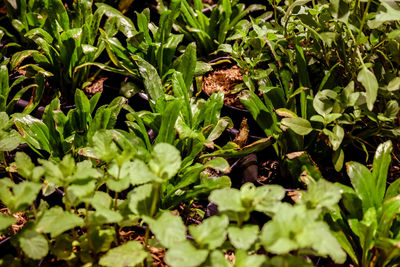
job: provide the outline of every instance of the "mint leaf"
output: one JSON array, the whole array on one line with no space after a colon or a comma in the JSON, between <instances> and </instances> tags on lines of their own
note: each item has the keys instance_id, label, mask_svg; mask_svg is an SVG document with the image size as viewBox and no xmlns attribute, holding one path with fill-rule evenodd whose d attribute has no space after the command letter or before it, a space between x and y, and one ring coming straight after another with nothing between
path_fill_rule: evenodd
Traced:
<instances>
[{"instance_id":1,"label":"mint leaf","mask_svg":"<svg viewBox=\"0 0 400 267\"><path fill-rule=\"evenodd\" d=\"M193 267L200 266L206 259L208 255L208 250L200 249L196 249L189 241L185 241L185 242L178 244L171 248L166 252L166 262L173 267L178 267L182 266L189 267Z\"/></svg>"},{"instance_id":2,"label":"mint leaf","mask_svg":"<svg viewBox=\"0 0 400 267\"><path fill-rule=\"evenodd\" d=\"M168 248L173 246L186 240L186 228L181 218L181 217L173 215L168 212L163 212L160 217L155 220L151 218L145 218L145 221L148 223L151 230L155 235L162 245Z\"/></svg>"},{"instance_id":3,"label":"mint leaf","mask_svg":"<svg viewBox=\"0 0 400 267\"><path fill-rule=\"evenodd\" d=\"M228 229L228 236L230 241L235 248L239 249L248 250L251 246L256 240L258 236L259 230L257 225L246 225L241 228L240 228L236 226L230 226Z\"/></svg>"},{"instance_id":4,"label":"mint leaf","mask_svg":"<svg viewBox=\"0 0 400 267\"><path fill-rule=\"evenodd\" d=\"M2 213L0 213L0 232L6 229L17 221L16 218L12 217Z\"/></svg>"},{"instance_id":5,"label":"mint leaf","mask_svg":"<svg viewBox=\"0 0 400 267\"><path fill-rule=\"evenodd\" d=\"M69 212L64 211L61 207L57 206L45 211L43 215L39 220L36 227L37 231L41 233L50 233L52 238L53 238L70 229L83 225L84 220L78 216Z\"/></svg>"},{"instance_id":6,"label":"mint leaf","mask_svg":"<svg viewBox=\"0 0 400 267\"><path fill-rule=\"evenodd\" d=\"M227 232L227 228L229 224L228 218L225 214L221 216L213 216L204 220L201 224L196 226L190 225L189 227L189 231L197 243L204 247L206 245L208 249L212 250L222 245L226 239Z\"/></svg>"},{"instance_id":7,"label":"mint leaf","mask_svg":"<svg viewBox=\"0 0 400 267\"><path fill-rule=\"evenodd\" d=\"M135 266L141 264L146 257L147 257L147 253L139 242L135 241L130 241L122 245L112 249L108 251L105 255L100 258L99 264L105 266L114 267L118 267Z\"/></svg>"},{"instance_id":8,"label":"mint leaf","mask_svg":"<svg viewBox=\"0 0 400 267\"><path fill-rule=\"evenodd\" d=\"M28 229L21 231L23 232L18 235L18 240L23 251L29 258L36 260L38 260L44 257L48 254L49 248L48 243L45 237L34 230Z\"/></svg>"},{"instance_id":9,"label":"mint leaf","mask_svg":"<svg viewBox=\"0 0 400 267\"><path fill-rule=\"evenodd\" d=\"M173 146L169 144L165 143L160 143L155 145L152 152L152 158L149 162L149 166L153 173L164 180L167 180L173 177L178 171L180 167L181 163L181 159L180 152Z\"/></svg>"}]
</instances>

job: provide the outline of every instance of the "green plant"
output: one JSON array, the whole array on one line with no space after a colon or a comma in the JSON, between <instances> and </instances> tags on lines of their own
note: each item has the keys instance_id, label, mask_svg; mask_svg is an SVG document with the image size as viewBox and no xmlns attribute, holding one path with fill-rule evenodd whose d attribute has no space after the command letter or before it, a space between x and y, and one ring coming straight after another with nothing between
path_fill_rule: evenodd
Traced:
<instances>
[{"instance_id":1,"label":"green plant","mask_svg":"<svg viewBox=\"0 0 400 267\"><path fill-rule=\"evenodd\" d=\"M122 97L115 98L110 104L102 106L95 110L95 108L100 97L100 93L96 94L89 100L82 90L76 90L75 95L75 100L76 108L70 110L66 116L60 108L60 101L57 97L46 107L43 116L43 121L29 115L19 114L13 114L14 122L20 133L27 144L41 156L40 150L46 151L53 158L60 159L70 152L76 154L79 149L86 146L88 141L92 138L95 132L101 129L110 129L114 127L119 113L126 100Z\"/></svg>"},{"instance_id":2,"label":"green plant","mask_svg":"<svg viewBox=\"0 0 400 267\"><path fill-rule=\"evenodd\" d=\"M181 16L179 17L174 25L178 31L184 34L186 40L195 41L199 48L199 55L206 58L217 49L218 45L223 44L228 41L235 40L232 36L237 28L244 27L242 26L249 22L243 19L252 12L266 9L263 5L254 4L247 7L238 1L219 0L215 7L211 7L210 15L208 16L203 13L203 3L199 0L195 0L192 7L188 1L175 0L177 1L172 1L171 6L178 6L181 11Z\"/></svg>"},{"instance_id":3,"label":"green plant","mask_svg":"<svg viewBox=\"0 0 400 267\"><path fill-rule=\"evenodd\" d=\"M99 4L95 12L92 11L92 2L88 0L81 0L74 3L74 11L68 13L67 9L63 6L62 2L57 0L50 0L39 13L32 13L32 16L39 16L44 21L32 29L24 25L24 37L34 43L34 49L26 50L15 53L11 60L11 69L19 68L41 73L51 81L52 86L58 88L62 93L63 97L69 100L74 95L75 89L79 88L83 89L94 79L98 72L91 77L90 65L96 65L103 69L113 70L103 64L95 64L96 59L101 55L105 47L103 39L98 37L98 32L103 16L108 16L108 23L104 24L104 31L109 37L117 33L117 29L122 28L122 32L130 37L134 28L130 20L124 17L116 10L104 4ZM27 58L32 58L36 64L27 64L20 66ZM15 9L21 12L25 12L26 5L16 5ZM53 14L54 12L53 8L57 8L57 15ZM131 28L125 26L130 24Z\"/></svg>"},{"instance_id":4,"label":"green plant","mask_svg":"<svg viewBox=\"0 0 400 267\"><path fill-rule=\"evenodd\" d=\"M343 193L342 208L331 212L329 217L332 226L340 243L357 266L395 266L399 259L399 238L398 215L400 213L399 186L399 180L397 180L387 187L387 179L388 171L391 160L392 144L390 140L379 145L375 154L372 168L372 172L365 166L357 162L348 162L346 166L352 187L341 185Z\"/></svg>"}]
</instances>

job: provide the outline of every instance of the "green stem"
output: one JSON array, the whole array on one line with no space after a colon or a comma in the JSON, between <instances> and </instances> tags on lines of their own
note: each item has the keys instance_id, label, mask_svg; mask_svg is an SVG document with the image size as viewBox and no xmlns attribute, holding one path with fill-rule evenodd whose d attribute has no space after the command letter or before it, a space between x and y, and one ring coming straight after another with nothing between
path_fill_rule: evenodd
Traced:
<instances>
[{"instance_id":1,"label":"green stem","mask_svg":"<svg viewBox=\"0 0 400 267\"><path fill-rule=\"evenodd\" d=\"M368 0L366 7L364 11L360 27L358 37L358 41L360 40L363 28L365 24L366 16L367 16L370 4L372 1L373 0Z\"/></svg>"},{"instance_id":2,"label":"green stem","mask_svg":"<svg viewBox=\"0 0 400 267\"><path fill-rule=\"evenodd\" d=\"M150 217L153 217L155 214L158 201L160 188L160 184L159 183L155 183L154 188L154 195L150 211ZM148 245L149 233L150 235L150 230L149 226L147 226L144 239L144 246L146 249Z\"/></svg>"}]
</instances>

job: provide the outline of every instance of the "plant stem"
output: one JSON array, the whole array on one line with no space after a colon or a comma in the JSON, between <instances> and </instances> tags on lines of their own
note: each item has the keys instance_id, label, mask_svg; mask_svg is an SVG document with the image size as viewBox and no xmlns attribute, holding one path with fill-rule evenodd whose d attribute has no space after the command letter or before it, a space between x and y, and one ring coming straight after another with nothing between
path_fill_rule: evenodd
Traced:
<instances>
[{"instance_id":1,"label":"plant stem","mask_svg":"<svg viewBox=\"0 0 400 267\"><path fill-rule=\"evenodd\" d=\"M366 17L367 16L369 7L372 0L368 0L366 7L364 11L360 27L358 37L357 41L358 40L359 42L362 32L363 28L365 23Z\"/></svg>"},{"instance_id":2,"label":"plant stem","mask_svg":"<svg viewBox=\"0 0 400 267\"><path fill-rule=\"evenodd\" d=\"M159 183L155 183L154 188L154 195L151 207L150 213L150 217L153 217L155 213L157 205L159 195L160 185ZM148 245L148 241L150 232L150 228L147 226L144 239L144 246L146 249Z\"/></svg>"}]
</instances>

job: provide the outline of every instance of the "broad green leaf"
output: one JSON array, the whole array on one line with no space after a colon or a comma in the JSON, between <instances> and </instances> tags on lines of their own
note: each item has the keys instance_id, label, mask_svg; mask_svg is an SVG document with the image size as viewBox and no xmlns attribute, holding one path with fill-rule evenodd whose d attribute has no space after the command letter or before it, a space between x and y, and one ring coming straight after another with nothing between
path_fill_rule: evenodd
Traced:
<instances>
[{"instance_id":1,"label":"broad green leaf","mask_svg":"<svg viewBox=\"0 0 400 267\"><path fill-rule=\"evenodd\" d=\"M73 248L72 243L74 240L72 236L68 234L65 234L58 236L55 241L55 242L51 248L51 253L55 255L58 259L64 260L68 260L73 254Z\"/></svg>"},{"instance_id":2,"label":"broad green leaf","mask_svg":"<svg viewBox=\"0 0 400 267\"><path fill-rule=\"evenodd\" d=\"M258 267L262 266L266 259L266 256L264 255L256 255L258 254L250 255L247 251L239 249L235 251L235 266L238 267L244 267L251 266Z\"/></svg>"},{"instance_id":3,"label":"broad green leaf","mask_svg":"<svg viewBox=\"0 0 400 267\"><path fill-rule=\"evenodd\" d=\"M400 195L399 195L395 197L387 200L383 203L382 210L382 214L378 223L378 228L380 235L384 237L389 236L390 236L390 230L394 222L393 221L398 214L400 214Z\"/></svg>"},{"instance_id":4,"label":"broad green leaf","mask_svg":"<svg viewBox=\"0 0 400 267\"><path fill-rule=\"evenodd\" d=\"M115 234L115 230L113 229L101 229L101 226L93 227L95 226L91 225L90 232L90 238L93 244L93 248L94 252L98 253L101 252L106 252L110 250L112 244L115 240L116 239ZM84 239L87 236L83 236Z\"/></svg>"},{"instance_id":5,"label":"broad green leaf","mask_svg":"<svg viewBox=\"0 0 400 267\"><path fill-rule=\"evenodd\" d=\"M79 226L83 225L84 220L77 215L63 210L60 206L56 206L45 211L43 215L38 221L36 228L38 232L43 233L50 233L51 237L54 238L66 231Z\"/></svg>"},{"instance_id":6,"label":"broad green leaf","mask_svg":"<svg viewBox=\"0 0 400 267\"><path fill-rule=\"evenodd\" d=\"M255 242L258 237L259 229L257 225L246 225L241 228L240 228L236 226L230 226L228 229L228 236L230 241L235 248L240 249L246 250L250 249L251 245Z\"/></svg>"},{"instance_id":7,"label":"broad green leaf","mask_svg":"<svg viewBox=\"0 0 400 267\"><path fill-rule=\"evenodd\" d=\"M284 118L281 120L281 124L289 128L295 132L296 134L303 135L308 135L313 129L309 121L305 119L297 117L292 117L294 118Z\"/></svg>"},{"instance_id":8,"label":"broad green leaf","mask_svg":"<svg viewBox=\"0 0 400 267\"><path fill-rule=\"evenodd\" d=\"M177 244L182 243L186 240L186 228L181 218L181 217L173 215L168 212L163 212L157 219L147 218L145 220L148 224L152 232L164 247L170 248Z\"/></svg>"},{"instance_id":9,"label":"broad green leaf","mask_svg":"<svg viewBox=\"0 0 400 267\"><path fill-rule=\"evenodd\" d=\"M158 74L156 69L149 63L137 55L135 58L136 63L138 66L139 71L143 79L143 82L147 93L150 97L153 102L155 103L162 95L164 91L163 88L161 80Z\"/></svg>"},{"instance_id":10,"label":"broad green leaf","mask_svg":"<svg viewBox=\"0 0 400 267\"><path fill-rule=\"evenodd\" d=\"M110 250L104 255L100 259L99 264L104 266L115 267L120 267L135 266L139 265L144 261L147 256L147 252L146 252L141 244L137 241L128 241L128 242L120 246L114 248Z\"/></svg>"},{"instance_id":11,"label":"broad green leaf","mask_svg":"<svg viewBox=\"0 0 400 267\"><path fill-rule=\"evenodd\" d=\"M210 253L210 257L209 258L211 266L216 267L232 267L232 265L225 257L221 250L215 250Z\"/></svg>"},{"instance_id":12,"label":"broad green leaf","mask_svg":"<svg viewBox=\"0 0 400 267\"><path fill-rule=\"evenodd\" d=\"M50 140L48 127L41 121L29 115L23 116L19 114L14 114L14 122L19 131L23 138L28 144L36 149L41 149L45 150L50 153L51 151L49 138Z\"/></svg>"},{"instance_id":13,"label":"broad green leaf","mask_svg":"<svg viewBox=\"0 0 400 267\"><path fill-rule=\"evenodd\" d=\"M11 151L17 148L19 144L21 144L23 140L22 140L21 136L17 131L13 130L7 132L0 130L0 151Z\"/></svg>"},{"instance_id":14,"label":"broad green leaf","mask_svg":"<svg viewBox=\"0 0 400 267\"><path fill-rule=\"evenodd\" d=\"M189 241L185 241L187 242L180 243L169 249L166 253L165 259L168 264L173 267L193 267L200 266L206 259L208 255L208 250L195 248Z\"/></svg>"},{"instance_id":15,"label":"broad green leaf","mask_svg":"<svg viewBox=\"0 0 400 267\"><path fill-rule=\"evenodd\" d=\"M260 238L265 249L270 252L278 254L285 254L291 251L308 248L316 251L320 255L325 256L329 255L335 263L344 263L346 259L346 255L340 246L339 242L335 238L330 232L329 227L325 222L318 220L319 214L319 210L308 210L304 205L298 205L292 206L288 204L282 205L279 210L271 220L265 224L262 230ZM325 238L320 238L322 236Z\"/></svg>"},{"instance_id":16,"label":"broad green leaf","mask_svg":"<svg viewBox=\"0 0 400 267\"><path fill-rule=\"evenodd\" d=\"M367 168L363 165L359 163L355 162L346 163L347 172L349 176L354 189L358 196L362 201L363 206L363 210L365 211L372 207L378 208L381 204L381 200L377 194L376 183L373 176Z\"/></svg>"},{"instance_id":17,"label":"broad green leaf","mask_svg":"<svg viewBox=\"0 0 400 267\"><path fill-rule=\"evenodd\" d=\"M44 236L35 231L30 229L27 229L21 232L18 236L18 240L21 247L24 253L30 258L36 260L38 260L44 257L48 254L49 249L48 242Z\"/></svg>"},{"instance_id":18,"label":"broad green leaf","mask_svg":"<svg viewBox=\"0 0 400 267\"><path fill-rule=\"evenodd\" d=\"M36 198L42 186L42 183L37 183L26 181L21 182L15 185L9 178L4 178L0 180L0 200L9 208L12 213L23 211L31 205Z\"/></svg>"},{"instance_id":19,"label":"broad green leaf","mask_svg":"<svg viewBox=\"0 0 400 267\"><path fill-rule=\"evenodd\" d=\"M173 146L169 144L165 143L160 143L155 145L152 152L152 158L149 162L149 166L152 172L156 174L156 175L164 180L167 180L173 177L178 171L180 167L181 163L181 159L180 152Z\"/></svg>"},{"instance_id":20,"label":"broad green leaf","mask_svg":"<svg viewBox=\"0 0 400 267\"><path fill-rule=\"evenodd\" d=\"M213 216L204 220L203 220L201 224L195 226L191 225L189 227L189 231L191 235L195 240L195 241L203 247L207 247L208 249L213 250L221 246L226 239L227 232L227 228L229 224L229 220L227 216L223 215L221 216Z\"/></svg>"},{"instance_id":21,"label":"broad green leaf","mask_svg":"<svg viewBox=\"0 0 400 267\"><path fill-rule=\"evenodd\" d=\"M283 187L279 185L264 185L255 188L255 194L253 199L251 205L256 211L263 212L270 215L274 213L279 209L281 200L285 197L285 191ZM242 203L243 201L243 194L242 196Z\"/></svg>"},{"instance_id":22,"label":"broad green leaf","mask_svg":"<svg viewBox=\"0 0 400 267\"><path fill-rule=\"evenodd\" d=\"M247 96L240 98L241 103L246 107L251 114L254 119L261 128L266 134L267 136L271 136L273 133L281 131L277 125L277 120L276 115L274 111L268 109L261 100L254 92L250 91L245 91L249 94Z\"/></svg>"},{"instance_id":23,"label":"broad green leaf","mask_svg":"<svg viewBox=\"0 0 400 267\"><path fill-rule=\"evenodd\" d=\"M312 182L308 184L308 188L307 192L301 192L301 196L298 200L298 203L305 204L307 208L318 209L334 209L337 204L341 198L341 193L342 191L340 187L323 179L320 179L316 182Z\"/></svg>"},{"instance_id":24,"label":"broad green leaf","mask_svg":"<svg viewBox=\"0 0 400 267\"><path fill-rule=\"evenodd\" d=\"M16 218L9 216L3 213L0 213L0 232L1 232L6 229L10 226L14 224L17 221Z\"/></svg>"},{"instance_id":25,"label":"broad green leaf","mask_svg":"<svg viewBox=\"0 0 400 267\"><path fill-rule=\"evenodd\" d=\"M392 143L390 140L379 145L375 153L373 164L372 176L375 182L376 192L376 198L381 202L383 201L386 189L386 185L389 166L391 161L391 153L393 149L392 147Z\"/></svg>"},{"instance_id":26,"label":"broad green leaf","mask_svg":"<svg viewBox=\"0 0 400 267\"><path fill-rule=\"evenodd\" d=\"M207 162L206 162L204 166L216 170L220 171L224 173L228 172L230 169L229 163L224 159L222 158L215 158L211 160Z\"/></svg>"},{"instance_id":27,"label":"broad green leaf","mask_svg":"<svg viewBox=\"0 0 400 267\"><path fill-rule=\"evenodd\" d=\"M378 91L378 84L377 80L375 76L368 68L364 66L359 72L357 78L358 81L362 84L366 91L366 96L367 106L370 111L372 111L375 102L377 97Z\"/></svg>"},{"instance_id":28,"label":"broad green leaf","mask_svg":"<svg viewBox=\"0 0 400 267\"><path fill-rule=\"evenodd\" d=\"M389 199L397 196L400 195L400 179L398 179L391 183L387 189L384 200L388 200Z\"/></svg>"},{"instance_id":29,"label":"broad green leaf","mask_svg":"<svg viewBox=\"0 0 400 267\"><path fill-rule=\"evenodd\" d=\"M245 211L245 207L242 206L240 192L238 189L230 188L226 188L224 189L219 189L212 191L209 197L209 200L217 205L218 205L218 209L220 212L229 211L240 212Z\"/></svg>"},{"instance_id":30,"label":"broad green leaf","mask_svg":"<svg viewBox=\"0 0 400 267\"><path fill-rule=\"evenodd\" d=\"M132 164L131 162L124 163L123 167L126 164L130 166L127 170L126 174L130 176L130 181L133 186L142 184L150 182L160 182L164 181L157 176L156 176L143 161L139 160L135 160Z\"/></svg>"},{"instance_id":31,"label":"broad green leaf","mask_svg":"<svg viewBox=\"0 0 400 267\"><path fill-rule=\"evenodd\" d=\"M32 177L32 173L35 166L29 156L23 152L17 152L15 156L15 163L19 174L23 177L27 179L31 178Z\"/></svg>"},{"instance_id":32,"label":"broad green leaf","mask_svg":"<svg viewBox=\"0 0 400 267\"><path fill-rule=\"evenodd\" d=\"M152 195L153 189L153 188L152 184L144 184L146 185L139 186L135 188L131 191L129 192L128 197L129 208L134 214L141 215L150 215L150 209L152 201L153 193Z\"/></svg>"}]
</instances>

